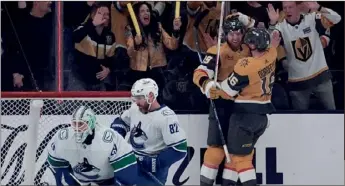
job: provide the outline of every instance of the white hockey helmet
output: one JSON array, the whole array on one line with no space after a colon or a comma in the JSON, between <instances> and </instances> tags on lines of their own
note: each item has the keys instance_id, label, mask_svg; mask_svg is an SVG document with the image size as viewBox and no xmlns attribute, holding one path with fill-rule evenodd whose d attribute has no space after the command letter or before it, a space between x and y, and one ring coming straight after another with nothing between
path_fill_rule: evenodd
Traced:
<instances>
[{"instance_id":1,"label":"white hockey helmet","mask_svg":"<svg viewBox=\"0 0 345 186\"><path fill-rule=\"evenodd\" d=\"M96 117L93 110L90 108L86 106L80 106L73 112L72 116L71 127L74 129L75 133L76 142L79 143L83 143L87 137L88 135L92 135L93 132L92 132L95 127L96 123Z\"/></svg>"},{"instance_id":2,"label":"white hockey helmet","mask_svg":"<svg viewBox=\"0 0 345 186\"><path fill-rule=\"evenodd\" d=\"M134 83L132 87L131 92L132 97L135 97L144 96L148 104L150 104L148 98L150 93L152 92L154 96L154 98L155 100L158 96L158 86L154 80L150 78L145 78L138 80Z\"/></svg>"}]
</instances>

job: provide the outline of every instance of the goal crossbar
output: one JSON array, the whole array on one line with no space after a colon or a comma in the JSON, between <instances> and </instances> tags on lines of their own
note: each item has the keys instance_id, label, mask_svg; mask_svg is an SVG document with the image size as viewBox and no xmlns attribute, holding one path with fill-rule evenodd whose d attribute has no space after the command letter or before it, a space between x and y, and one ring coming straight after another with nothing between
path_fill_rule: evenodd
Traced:
<instances>
[{"instance_id":1,"label":"goal crossbar","mask_svg":"<svg viewBox=\"0 0 345 186\"><path fill-rule=\"evenodd\" d=\"M129 98L130 96L130 92L128 91L106 91L102 92L98 91L64 91L62 92L1 92L1 98L98 98L96 97L103 98Z\"/></svg>"}]
</instances>

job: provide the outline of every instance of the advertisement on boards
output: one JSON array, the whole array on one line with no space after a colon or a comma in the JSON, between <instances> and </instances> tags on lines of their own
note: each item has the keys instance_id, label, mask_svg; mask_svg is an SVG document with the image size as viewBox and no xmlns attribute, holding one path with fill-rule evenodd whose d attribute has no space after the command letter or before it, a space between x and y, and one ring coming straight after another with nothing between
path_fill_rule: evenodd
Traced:
<instances>
[{"instance_id":1,"label":"advertisement on boards","mask_svg":"<svg viewBox=\"0 0 345 186\"><path fill-rule=\"evenodd\" d=\"M256 146L254 162L257 173L258 184L311 185L343 185L344 181L343 177L344 173L344 119L343 114L278 114L269 116L269 125L265 133L259 140ZM18 185L22 184L25 178L24 163L27 153L33 153L37 152L36 157L35 184L46 185L55 185L55 180L46 162L47 154L46 148L50 145L51 139L59 129L68 127L68 123L70 123L70 116L42 116L39 128L37 149L27 149L27 143L29 141L27 134L28 128L27 126L28 116L2 116L1 121L1 168L2 176L1 185L11 184ZM185 159L175 163L170 169L166 185L199 185L200 181L200 169L202 162L203 155L207 147L206 143L208 126L208 115L179 115L180 124L187 133L188 147L189 154ZM106 115L108 116L98 116L98 122L104 125L109 125L115 116ZM218 176L220 177L221 171Z\"/></svg>"}]
</instances>

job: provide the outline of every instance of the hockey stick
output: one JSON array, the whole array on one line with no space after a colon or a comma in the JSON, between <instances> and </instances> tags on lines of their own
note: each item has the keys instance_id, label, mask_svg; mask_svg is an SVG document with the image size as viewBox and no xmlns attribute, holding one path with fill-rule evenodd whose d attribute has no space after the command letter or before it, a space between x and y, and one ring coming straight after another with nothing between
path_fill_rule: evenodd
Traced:
<instances>
[{"instance_id":1,"label":"hockey stick","mask_svg":"<svg viewBox=\"0 0 345 186\"><path fill-rule=\"evenodd\" d=\"M217 81L218 68L220 55L220 50L221 38L223 21L224 13L225 2L223 1L222 0L221 9L220 23L218 33L217 53L216 63L215 72L214 82L216 83ZM221 126L218 116L216 108L214 103L212 99L210 99L211 106L213 110L215 118L216 118L218 130L219 130L221 141L223 145L223 149L226 157L227 162L230 163L230 158L229 153L224 136ZM193 30L194 32L195 43L196 45L197 51L199 58L201 64L202 62L199 45L198 38L198 32L197 27L201 20L208 12L201 18L200 17L196 19ZM203 12L204 13L203 11L201 14L201 16Z\"/></svg>"},{"instance_id":2,"label":"hockey stick","mask_svg":"<svg viewBox=\"0 0 345 186\"><path fill-rule=\"evenodd\" d=\"M139 168L140 168L142 172L146 173L151 179L157 183L162 186L164 186L164 184L155 176L150 172L144 169L142 165L139 160L137 162L139 166Z\"/></svg>"},{"instance_id":3,"label":"hockey stick","mask_svg":"<svg viewBox=\"0 0 345 186\"><path fill-rule=\"evenodd\" d=\"M164 186L164 184L150 172L149 172L142 168L142 171L146 173L146 174L150 176L150 178L160 185L163 186Z\"/></svg>"}]
</instances>

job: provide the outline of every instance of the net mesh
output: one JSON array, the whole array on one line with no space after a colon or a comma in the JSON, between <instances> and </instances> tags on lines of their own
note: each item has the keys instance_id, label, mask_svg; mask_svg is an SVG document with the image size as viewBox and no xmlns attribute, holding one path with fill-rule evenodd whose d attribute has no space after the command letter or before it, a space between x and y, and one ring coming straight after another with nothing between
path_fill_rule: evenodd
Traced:
<instances>
[{"instance_id":1,"label":"net mesh","mask_svg":"<svg viewBox=\"0 0 345 186\"><path fill-rule=\"evenodd\" d=\"M105 98L84 98L80 99L48 98L43 99L44 103L38 125L38 135L36 139L36 162L34 172L34 185L55 185L54 177L48 166L46 161L47 155L47 148L56 132L60 129L68 127L71 120L71 114L79 105L87 106L94 110L98 117L102 117L102 121L100 124L109 126L112 120L118 115L130 107L131 102L129 98L113 98L108 100ZM18 185L23 184L25 178L24 164L25 158L27 153L34 153L33 149L27 149L28 136L27 135L30 106L31 99L17 98L19 99L2 99L1 104L1 185Z\"/></svg>"}]
</instances>

